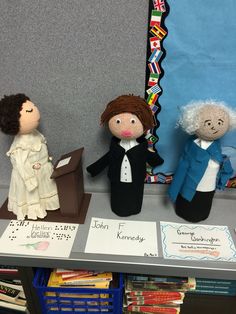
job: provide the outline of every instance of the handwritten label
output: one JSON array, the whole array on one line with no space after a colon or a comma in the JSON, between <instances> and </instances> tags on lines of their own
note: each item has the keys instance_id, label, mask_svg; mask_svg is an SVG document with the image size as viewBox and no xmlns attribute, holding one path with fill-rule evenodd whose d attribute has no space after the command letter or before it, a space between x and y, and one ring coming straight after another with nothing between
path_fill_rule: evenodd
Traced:
<instances>
[{"instance_id":1,"label":"handwritten label","mask_svg":"<svg viewBox=\"0 0 236 314\"><path fill-rule=\"evenodd\" d=\"M163 251L164 258L177 259L200 260L208 260L227 261L232 262L236 261L236 252L234 244L228 228L227 226L213 226L209 225L187 224L180 224L168 222L160 222L161 227L161 231Z\"/></svg>"},{"instance_id":2,"label":"handwritten label","mask_svg":"<svg viewBox=\"0 0 236 314\"><path fill-rule=\"evenodd\" d=\"M111 254L118 255L150 256L154 257L158 256L156 223L153 222L122 220L117 220L98 218L93 217L91 220L90 228L85 250L86 253Z\"/></svg>"},{"instance_id":3,"label":"handwritten label","mask_svg":"<svg viewBox=\"0 0 236 314\"><path fill-rule=\"evenodd\" d=\"M27 255L51 256L58 257L68 257L70 253L78 228L77 224L54 223L48 222L22 221L12 220L9 224L5 231L0 239L0 253L7 253Z\"/></svg>"}]
</instances>

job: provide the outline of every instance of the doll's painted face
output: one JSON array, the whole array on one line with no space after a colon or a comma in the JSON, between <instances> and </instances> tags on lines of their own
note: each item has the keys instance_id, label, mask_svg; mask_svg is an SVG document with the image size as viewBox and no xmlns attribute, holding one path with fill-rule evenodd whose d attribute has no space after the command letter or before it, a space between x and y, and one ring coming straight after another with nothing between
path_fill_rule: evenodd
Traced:
<instances>
[{"instance_id":1,"label":"doll's painted face","mask_svg":"<svg viewBox=\"0 0 236 314\"><path fill-rule=\"evenodd\" d=\"M127 140L136 139L143 135L144 131L143 125L142 124L138 117L134 114L130 113L121 113L114 116L109 120L108 125L111 132L114 136L120 139L125 139Z\"/></svg>"},{"instance_id":2,"label":"doll's painted face","mask_svg":"<svg viewBox=\"0 0 236 314\"><path fill-rule=\"evenodd\" d=\"M228 113L221 108L217 106L208 105L210 106L206 106L200 111L199 116L199 124L200 122L199 128L195 133L199 138L210 141L218 139L221 137L228 131L229 127L229 117Z\"/></svg>"},{"instance_id":3,"label":"doll's painted face","mask_svg":"<svg viewBox=\"0 0 236 314\"><path fill-rule=\"evenodd\" d=\"M21 115L19 120L20 124L20 128L19 133L22 134L27 134L31 132L38 127L40 118L40 113L38 109L31 101L27 100L26 102L22 104L22 108L20 112L20 116Z\"/></svg>"}]
</instances>

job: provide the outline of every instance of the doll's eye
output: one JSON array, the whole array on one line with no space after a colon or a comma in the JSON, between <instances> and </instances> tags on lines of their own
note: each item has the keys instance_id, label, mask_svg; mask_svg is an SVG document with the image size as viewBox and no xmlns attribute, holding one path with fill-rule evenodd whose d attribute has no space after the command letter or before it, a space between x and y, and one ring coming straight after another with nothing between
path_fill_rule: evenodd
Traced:
<instances>
[{"instance_id":1,"label":"doll's eye","mask_svg":"<svg viewBox=\"0 0 236 314\"><path fill-rule=\"evenodd\" d=\"M33 112L33 108L30 110L26 110L27 113L29 113Z\"/></svg>"},{"instance_id":2,"label":"doll's eye","mask_svg":"<svg viewBox=\"0 0 236 314\"><path fill-rule=\"evenodd\" d=\"M121 123L121 119L117 118L116 121L117 124L120 124Z\"/></svg>"},{"instance_id":3,"label":"doll's eye","mask_svg":"<svg viewBox=\"0 0 236 314\"><path fill-rule=\"evenodd\" d=\"M136 123L136 119L132 118L131 117L130 121L133 125L134 124Z\"/></svg>"},{"instance_id":4,"label":"doll's eye","mask_svg":"<svg viewBox=\"0 0 236 314\"><path fill-rule=\"evenodd\" d=\"M211 120L205 120L204 123L204 125L206 125L210 126L211 124Z\"/></svg>"},{"instance_id":5,"label":"doll's eye","mask_svg":"<svg viewBox=\"0 0 236 314\"><path fill-rule=\"evenodd\" d=\"M223 125L224 123L225 122L221 119L218 120L218 125Z\"/></svg>"}]
</instances>

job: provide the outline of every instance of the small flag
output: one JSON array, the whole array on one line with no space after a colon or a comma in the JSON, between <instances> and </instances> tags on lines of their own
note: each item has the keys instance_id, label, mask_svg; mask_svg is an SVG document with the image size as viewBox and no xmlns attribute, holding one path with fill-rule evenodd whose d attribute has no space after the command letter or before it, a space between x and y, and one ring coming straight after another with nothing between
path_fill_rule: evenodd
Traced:
<instances>
[{"instance_id":1,"label":"small flag","mask_svg":"<svg viewBox=\"0 0 236 314\"><path fill-rule=\"evenodd\" d=\"M151 109L154 114L158 111L158 107L155 105L150 105L150 107Z\"/></svg>"},{"instance_id":2,"label":"small flag","mask_svg":"<svg viewBox=\"0 0 236 314\"><path fill-rule=\"evenodd\" d=\"M148 86L153 86L158 83L159 75L158 73L150 73L150 74L148 82Z\"/></svg>"},{"instance_id":3,"label":"small flag","mask_svg":"<svg viewBox=\"0 0 236 314\"><path fill-rule=\"evenodd\" d=\"M148 139L148 141L152 143L152 144L156 143L158 139L156 139L158 138L153 135L151 135Z\"/></svg>"},{"instance_id":4,"label":"small flag","mask_svg":"<svg viewBox=\"0 0 236 314\"><path fill-rule=\"evenodd\" d=\"M164 38L167 33L164 29L157 25L154 25L152 29L150 31L153 35L157 37L161 40Z\"/></svg>"},{"instance_id":5,"label":"small flag","mask_svg":"<svg viewBox=\"0 0 236 314\"><path fill-rule=\"evenodd\" d=\"M156 84L150 88L146 91L148 93L146 94L151 94L152 93L157 94L161 92L161 88L157 85L159 84Z\"/></svg>"},{"instance_id":6,"label":"small flag","mask_svg":"<svg viewBox=\"0 0 236 314\"><path fill-rule=\"evenodd\" d=\"M151 55L148 61L151 63L155 62L159 62L158 61L162 55L163 53L162 51L158 49L154 49L154 50Z\"/></svg>"},{"instance_id":7,"label":"small flag","mask_svg":"<svg viewBox=\"0 0 236 314\"><path fill-rule=\"evenodd\" d=\"M159 96L159 94L153 94L157 96L155 99L155 103L156 103ZM150 108L151 110L153 106L157 106L154 104L149 104ZM156 118L154 114L153 118L155 122L155 126L157 123L156 122ZM158 106L157 109L158 111Z\"/></svg>"},{"instance_id":8,"label":"small flag","mask_svg":"<svg viewBox=\"0 0 236 314\"><path fill-rule=\"evenodd\" d=\"M158 95L156 94L151 93L148 97L147 102L149 105L154 105L158 97Z\"/></svg>"},{"instance_id":9,"label":"small flag","mask_svg":"<svg viewBox=\"0 0 236 314\"><path fill-rule=\"evenodd\" d=\"M151 16L150 25L151 27L155 25L160 25L161 21L162 13L161 11L153 10L152 9Z\"/></svg>"},{"instance_id":10,"label":"small flag","mask_svg":"<svg viewBox=\"0 0 236 314\"><path fill-rule=\"evenodd\" d=\"M163 0L153 0L153 5L155 9L162 12L166 12L165 1Z\"/></svg>"},{"instance_id":11,"label":"small flag","mask_svg":"<svg viewBox=\"0 0 236 314\"><path fill-rule=\"evenodd\" d=\"M165 183L166 182L166 178L165 175L164 175L160 173L156 175L157 177L158 182Z\"/></svg>"},{"instance_id":12,"label":"small flag","mask_svg":"<svg viewBox=\"0 0 236 314\"><path fill-rule=\"evenodd\" d=\"M158 176L156 175L147 175L146 177L146 181L149 183L159 182L158 181Z\"/></svg>"},{"instance_id":13,"label":"small flag","mask_svg":"<svg viewBox=\"0 0 236 314\"><path fill-rule=\"evenodd\" d=\"M150 40L150 47L151 51L152 51L157 48L160 49L161 49L160 40L158 37L151 37Z\"/></svg>"},{"instance_id":14,"label":"small flag","mask_svg":"<svg viewBox=\"0 0 236 314\"><path fill-rule=\"evenodd\" d=\"M151 73L155 73L160 74L161 72L158 62L152 62L154 63L149 63L148 66L150 70Z\"/></svg>"},{"instance_id":15,"label":"small flag","mask_svg":"<svg viewBox=\"0 0 236 314\"><path fill-rule=\"evenodd\" d=\"M173 176L171 175L167 175L166 178L166 182L164 183L169 183L173 180Z\"/></svg>"}]
</instances>

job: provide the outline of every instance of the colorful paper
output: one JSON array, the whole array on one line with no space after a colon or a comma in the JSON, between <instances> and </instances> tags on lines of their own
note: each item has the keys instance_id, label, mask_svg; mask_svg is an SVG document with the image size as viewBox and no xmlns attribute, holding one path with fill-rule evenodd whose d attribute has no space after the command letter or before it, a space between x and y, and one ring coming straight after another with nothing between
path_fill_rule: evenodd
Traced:
<instances>
[{"instance_id":1,"label":"colorful paper","mask_svg":"<svg viewBox=\"0 0 236 314\"><path fill-rule=\"evenodd\" d=\"M183 224L160 221L163 254L164 258L173 259L190 260L217 261L236 262L236 253L235 246L227 226L202 225L200 224Z\"/></svg>"}]
</instances>

